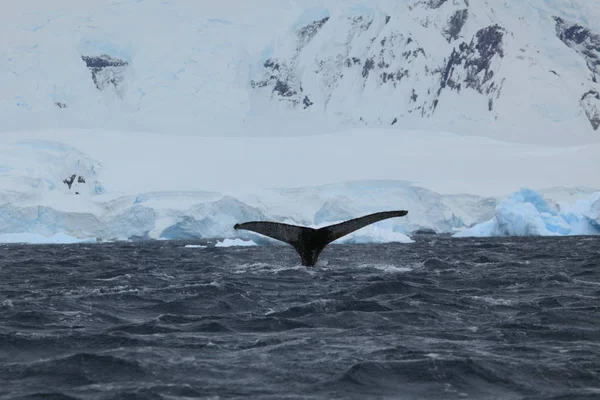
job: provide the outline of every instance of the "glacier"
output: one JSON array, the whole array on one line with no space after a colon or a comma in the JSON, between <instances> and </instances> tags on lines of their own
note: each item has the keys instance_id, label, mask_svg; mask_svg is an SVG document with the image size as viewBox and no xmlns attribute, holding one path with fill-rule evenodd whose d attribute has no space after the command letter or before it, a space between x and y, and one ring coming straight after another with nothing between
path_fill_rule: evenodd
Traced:
<instances>
[{"instance_id":1,"label":"glacier","mask_svg":"<svg viewBox=\"0 0 600 400\"><path fill-rule=\"evenodd\" d=\"M573 204L559 202L553 207L538 193L530 189L522 189L508 198L500 202L495 210L493 218L457 233L453 237L480 237L503 236L556 236L579 235L600 235L599 213L600 205L600 191L594 193L587 199L577 201Z\"/></svg>"},{"instance_id":2,"label":"glacier","mask_svg":"<svg viewBox=\"0 0 600 400\"><path fill-rule=\"evenodd\" d=\"M543 186L548 173L557 162L569 163L569 171L594 187L599 183L593 169L600 147L553 148L525 146L447 134L434 135L438 142L430 144L420 136L407 132L390 135L375 131L357 132L353 140L346 132L326 137L248 140L234 146L229 138L182 138L125 132L119 134L45 131L0 134L0 242L55 243L132 240L179 240L220 239L220 245L273 244L277 241L249 232L233 230L235 223L253 220L271 220L317 228L382 210L408 209L407 217L383 221L355 232L333 243L411 243L411 235L424 231L462 236L598 234L600 229L600 192L582 187L574 188L522 189L509 197L489 193L489 187L503 190L511 186L509 181L495 180L491 170L510 159L545 160L537 173L525 178L536 168L521 173L518 162L512 171L507 166L498 173L499 178L510 174L511 181L518 173L521 181ZM298 148L318 150L324 162L304 162L289 149ZM350 166L345 153L337 151L341 142L367 151ZM219 190L204 190L214 175L230 182ZM447 166L443 157L461 154L460 172ZM440 193L435 187L478 190L480 194ZM573 179L557 170L551 181L566 183ZM417 163L419 148L429 152L427 163ZM325 174L330 174L320 184L301 185L309 181L316 182ZM392 178L405 176L420 178L417 182ZM225 162L219 161L228 148L232 156ZM329 163L347 168L322 169ZM383 145L390 150L389 156L376 148ZM113 143L132 149L122 153ZM131 158L139 151L149 159ZM174 154L165 163L160 154ZM176 162L178 153L185 161L185 166ZM287 179L289 186L279 186ZM201 150L211 148L215 154ZM398 165L410 171L403 173ZM154 189L143 192L140 188Z\"/></svg>"},{"instance_id":3,"label":"glacier","mask_svg":"<svg viewBox=\"0 0 600 400\"><path fill-rule=\"evenodd\" d=\"M367 179L312 186L269 188L252 190L206 191L177 191L161 190L135 194L110 190L104 182L104 163L65 143L21 138L15 141L0 141L0 152L3 162L0 172L0 242L61 243L126 240L220 239L217 246L261 245L275 243L274 240L246 231L237 232L232 228L235 223L253 220L271 220L317 228L382 210L407 209L410 213L405 217L383 221L355 232L333 243L412 243L410 235L422 231L451 234L457 237L478 236L600 234L600 192L589 189L570 189L552 188L539 192L524 188L507 198L467 194L442 194L409 181L386 179ZM154 180L153 170L133 177L145 181ZM122 170L118 177L126 184L133 178ZM241 175L244 180L252 180L248 175ZM177 173L169 170L167 176ZM353 170L346 177L355 175Z\"/></svg>"},{"instance_id":4,"label":"glacier","mask_svg":"<svg viewBox=\"0 0 600 400\"><path fill-rule=\"evenodd\" d=\"M447 196L399 181L360 181L319 187L297 188L290 194L275 189L247 196L244 201L216 193L156 193L143 196L121 197L106 202L98 201L95 206L102 209L101 213L57 211L49 207L5 205L0 206L0 243L70 243L123 240L182 240L217 239L215 247L246 246L276 244L275 240L250 232L233 230L234 223L252 220L274 220L317 228L378 210L402 207L411 210L406 217L384 221L361 229L332 243L352 244L363 243L411 243L414 234L425 230L462 237L594 235L600 234L600 191L572 203L558 202L552 205L538 192L524 188L502 201L474 196ZM296 206L288 215L279 214L278 209ZM374 192L379 200L373 201ZM112 209L118 206L118 213Z\"/></svg>"}]
</instances>

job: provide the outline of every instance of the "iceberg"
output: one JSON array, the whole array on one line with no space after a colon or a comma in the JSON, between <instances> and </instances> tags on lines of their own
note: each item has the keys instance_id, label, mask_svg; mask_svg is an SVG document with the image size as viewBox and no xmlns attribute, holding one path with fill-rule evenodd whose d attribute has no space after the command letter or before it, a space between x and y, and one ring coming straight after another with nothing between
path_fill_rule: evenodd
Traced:
<instances>
[{"instance_id":1,"label":"iceberg","mask_svg":"<svg viewBox=\"0 0 600 400\"><path fill-rule=\"evenodd\" d=\"M493 218L457 233L453 237L523 236L557 236L580 235L595 235L600 234L600 212L600 192L593 193L588 199L580 200L573 204L558 203L554 206L550 206L546 200L537 192L527 188L523 188L497 205Z\"/></svg>"}]
</instances>

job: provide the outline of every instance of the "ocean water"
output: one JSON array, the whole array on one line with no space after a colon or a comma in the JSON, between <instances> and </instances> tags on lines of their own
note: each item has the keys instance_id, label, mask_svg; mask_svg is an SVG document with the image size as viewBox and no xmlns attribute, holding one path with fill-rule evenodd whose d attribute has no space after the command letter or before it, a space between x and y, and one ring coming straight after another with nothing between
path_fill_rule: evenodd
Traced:
<instances>
[{"instance_id":1,"label":"ocean water","mask_svg":"<svg viewBox=\"0 0 600 400\"><path fill-rule=\"evenodd\" d=\"M201 242L155 242L32 246L0 245L0 399L213 399L249 398L266 399L600 399L600 237L456 239L438 236L422 236L413 244L359 245L329 245L314 268L303 267L290 246L219 248ZM207 248L185 248L186 244L206 244Z\"/></svg>"}]
</instances>

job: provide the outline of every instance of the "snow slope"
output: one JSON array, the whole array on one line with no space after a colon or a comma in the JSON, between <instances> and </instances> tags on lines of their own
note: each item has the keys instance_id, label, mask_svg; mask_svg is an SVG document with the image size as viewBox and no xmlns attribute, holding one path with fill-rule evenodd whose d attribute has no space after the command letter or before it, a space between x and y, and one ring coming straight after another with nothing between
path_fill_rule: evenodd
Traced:
<instances>
[{"instance_id":1,"label":"snow slope","mask_svg":"<svg viewBox=\"0 0 600 400\"><path fill-rule=\"evenodd\" d=\"M102 186L88 189L132 195L157 191L218 191L237 195L262 188L289 188L321 185L346 181L380 179L405 180L440 193L451 194L467 193L488 196L502 196L524 187L536 189L555 186L600 188L599 144L558 147L518 144L446 133L364 129L303 137L260 137L228 138L165 135L130 132L60 130L52 131L16 132L0 134L0 146L4 146L2 160L7 160L7 167L32 163L46 175L46 166L59 160L45 160L46 149L25 150L21 143L57 143L56 147L65 146L63 157L80 157L90 170L95 162L102 165ZM66 171L54 180L60 182L71 173ZM31 157L26 156L23 151L31 151ZM24 149L15 153L15 146ZM7 176L16 176L14 171Z\"/></svg>"},{"instance_id":2,"label":"snow slope","mask_svg":"<svg viewBox=\"0 0 600 400\"><path fill-rule=\"evenodd\" d=\"M225 0L217 2L173 0L112 1L108 0L25 0L3 5L0 26L0 131L77 128L217 136L294 136L352 129L399 127L427 131L448 131L525 143L573 145L600 142L600 61L600 4L596 1L546 0L475 1L457 0L309 0L303 1L259 0L248 2Z\"/></svg>"}]
</instances>

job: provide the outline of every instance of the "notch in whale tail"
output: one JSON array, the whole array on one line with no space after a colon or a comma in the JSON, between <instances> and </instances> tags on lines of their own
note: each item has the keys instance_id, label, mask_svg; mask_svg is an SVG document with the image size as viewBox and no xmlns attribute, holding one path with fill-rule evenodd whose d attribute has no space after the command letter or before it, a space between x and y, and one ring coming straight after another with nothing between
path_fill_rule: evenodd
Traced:
<instances>
[{"instance_id":1,"label":"notch in whale tail","mask_svg":"<svg viewBox=\"0 0 600 400\"><path fill-rule=\"evenodd\" d=\"M404 210L375 213L318 229L275 222L255 221L248 222L234 225L234 228L252 231L289 244L295 248L302 260L302 265L309 266L313 266L317 261L320 254L327 245L332 242L357 230L376 222L390 218L405 216L409 212Z\"/></svg>"}]
</instances>

